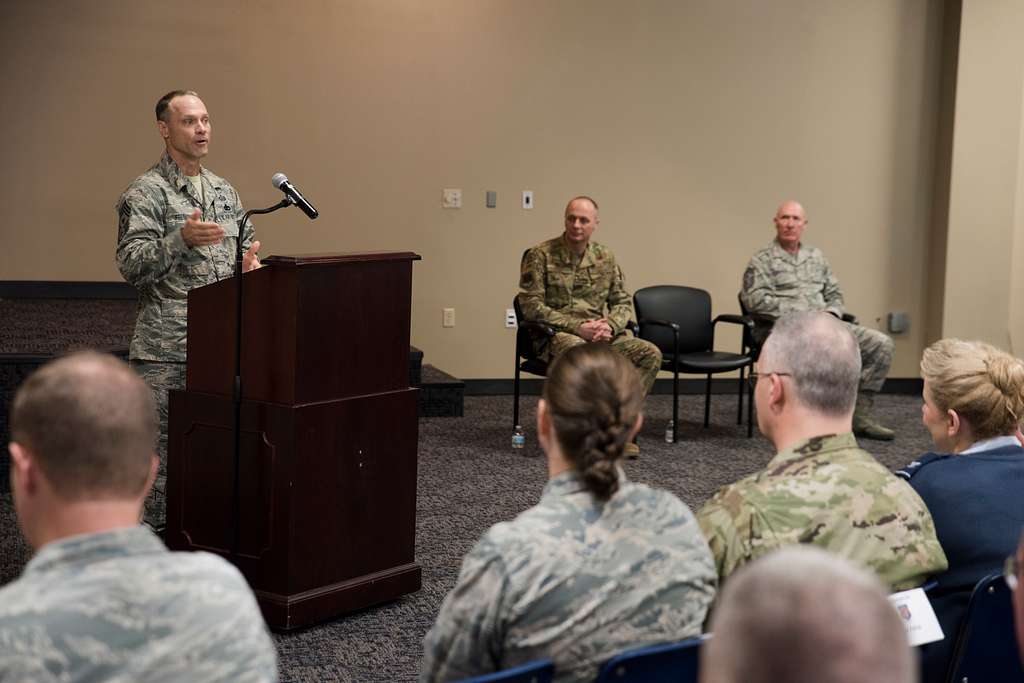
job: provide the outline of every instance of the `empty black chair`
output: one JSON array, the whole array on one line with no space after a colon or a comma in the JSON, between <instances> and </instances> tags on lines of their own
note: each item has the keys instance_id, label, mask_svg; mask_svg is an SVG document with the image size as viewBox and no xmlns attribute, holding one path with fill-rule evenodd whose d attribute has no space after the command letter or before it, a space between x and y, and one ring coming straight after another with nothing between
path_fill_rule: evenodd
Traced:
<instances>
[{"instance_id":1,"label":"empty black chair","mask_svg":"<svg viewBox=\"0 0 1024 683\"><path fill-rule=\"evenodd\" d=\"M748 329L752 328L751 320L738 315L724 314L711 319L711 297L705 290L685 286L659 285L638 290L634 296L634 304L639 323L640 337L657 345L663 354L662 369L673 371L673 418L674 424L673 443L679 431L678 408L678 376L680 372L707 375L706 386L704 428L709 426L711 380L713 374L745 369L753 363L750 353L733 353L714 350L714 327L720 322L739 324ZM737 424L742 422L744 380L742 374L738 383L738 405ZM752 411L748 402L748 436L752 435ZM752 388L748 387L748 399L752 404Z\"/></svg>"}]
</instances>

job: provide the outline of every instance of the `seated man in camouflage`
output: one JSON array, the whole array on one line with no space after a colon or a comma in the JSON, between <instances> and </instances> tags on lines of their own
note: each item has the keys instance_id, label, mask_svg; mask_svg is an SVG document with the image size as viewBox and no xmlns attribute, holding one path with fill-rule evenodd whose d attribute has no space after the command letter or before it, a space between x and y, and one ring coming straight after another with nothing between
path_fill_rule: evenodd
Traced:
<instances>
[{"instance_id":1,"label":"seated man in camouflage","mask_svg":"<svg viewBox=\"0 0 1024 683\"><path fill-rule=\"evenodd\" d=\"M744 272L741 299L748 312L774 319L784 314L799 311L824 311L841 319L843 315L843 299L838 282L820 249L801 243L801 237L807 222L803 208L798 202L788 201L780 206L774 219L777 236L768 246L755 253ZM895 432L877 423L872 413L875 394L882 388L892 362L893 341L883 332L850 323L850 328L859 345L862 362L862 371L853 422L854 433L865 438L891 440Z\"/></svg>"},{"instance_id":2,"label":"seated man in camouflage","mask_svg":"<svg viewBox=\"0 0 1024 683\"><path fill-rule=\"evenodd\" d=\"M765 469L717 491L698 513L698 519L711 548L721 580L742 565L781 546L803 543L818 545L873 571L894 590L914 587L947 568L947 560L938 541L932 516L916 491L859 447L850 429L861 366L857 344L847 325L820 311L786 314L777 321L759 357L754 394L759 429L778 451Z\"/></svg>"},{"instance_id":3,"label":"seated man in camouflage","mask_svg":"<svg viewBox=\"0 0 1024 683\"><path fill-rule=\"evenodd\" d=\"M148 528L138 523L142 505L156 474L157 416L151 391L127 365L109 356L86 351L52 362L29 377L18 391L11 408L11 476L14 505L24 537L38 551L17 580L0 589L0 681L277 681L276 655L253 594L239 572L225 560L207 553L171 553Z\"/></svg>"},{"instance_id":4,"label":"seated man in camouflage","mask_svg":"<svg viewBox=\"0 0 1024 683\"><path fill-rule=\"evenodd\" d=\"M581 196L571 200L566 207L563 234L531 248L524 256L521 267L519 302L526 320L545 322L557 331L553 339L539 341L538 356L550 361L571 347L588 342L608 342L614 350L628 359L640 373L645 397L650 390L662 363L661 351L654 344L634 337L627 327L634 314L630 293L625 288L624 277L611 250L589 239L599 223L597 203L589 197ZM634 442L627 446L627 456L634 456L640 451Z\"/></svg>"}]
</instances>

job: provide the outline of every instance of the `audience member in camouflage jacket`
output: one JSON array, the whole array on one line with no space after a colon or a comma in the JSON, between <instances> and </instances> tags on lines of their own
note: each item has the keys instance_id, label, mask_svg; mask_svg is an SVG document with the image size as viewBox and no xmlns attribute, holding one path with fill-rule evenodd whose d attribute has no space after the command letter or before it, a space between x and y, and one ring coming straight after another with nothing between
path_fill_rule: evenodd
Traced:
<instances>
[{"instance_id":1,"label":"audience member in camouflage jacket","mask_svg":"<svg viewBox=\"0 0 1024 683\"><path fill-rule=\"evenodd\" d=\"M151 391L126 364L105 353L81 352L53 361L32 374L20 387L11 406L11 484L20 530L37 553L17 580L0 589L0 681L189 681L276 681L276 654L253 595L240 572L222 558L206 553L171 553L151 531L138 525L139 511L155 472L156 415Z\"/></svg>"},{"instance_id":2,"label":"audience member in camouflage jacket","mask_svg":"<svg viewBox=\"0 0 1024 683\"><path fill-rule=\"evenodd\" d=\"M566 206L564 234L529 249L524 255L521 265L519 301L525 319L543 322L553 327L557 333L550 342L539 340L538 355L549 360L573 346L592 341L606 341L618 352L630 360L641 375L645 393L650 391L662 362L661 352L654 344L634 337L626 326L634 317L631 295L626 289L623 274L609 248L590 241L590 235L599 223L596 203L588 197L576 197Z\"/></svg>"},{"instance_id":3,"label":"audience member in camouflage jacket","mask_svg":"<svg viewBox=\"0 0 1024 683\"><path fill-rule=\"evenodd\" d=\"M0 589L0 680L40 682L74 680L176 681L192 683L206 681L277 681L276 654L252 592L238 570L221 558L207 553L172 553L146 528L137 526L67 538L44 545L16 581Z\"/></svg>"},{"instance_id":4,"label":"audience member in camouflage jacket","mask_svg":"<svg viewBox=\"0 0 1024 683\"><path fill-rule=\"evenodd\" d=\"M905 483L858 446L850 430L861 366L857 344L847 325L822 312L800 312L781 316L764 345L758 363L754 396L759 428L778 451L765 469L717 491L696 515L715 557L719 577L723 580L736 568L780 546L801 543L817 545L873 570L894 589L915 587L948 566L931 516L921 498Z\"/></svg>"},{"instance_id":5,"label":"audience member in camouflage jacket","mask_svg":"<svg viewBox=\"0 0 1024 683\"><path fill-rule=\"evenodd\" d=\"M844 313L844 302L838 281L820 249L802 243L801 238L807 221L800 203L789 201L780 206L774 219L777 235L770 244L753 255L743 275L741 299L747 311L775 319L787 313L805 311L825 311L841 319ZM875 395L882 387L891 367L894 346L892 339L881 331L850 323L850 328L860 347L862 359L862 370L857 413L854 418L854 431L860 436L887 440L893 438L893 432L879 424L871 415Z\"/></svg>"},{"instance_id":6,"label":"audience member in camouflage jacket","mask_svg":"<svg viewBox=\"0 0 1024 683\"><path fill-rule=\"evenodd\" d=\"M164 139L166 150L158 162L129 185L117 202L118 228L116 259L121 275L139 291L138 315L129 355L131 364L153 390L161 425L158 449L162 464L145 509L145 520L157 529L164 525L164 503L168 390L185 388L187 297L189 290L233 276L239 223L244 211L236 190L225 180L202 167L200 161L207 153L212 130L204 103L191 91L172 91L158 101L156 111L158 129ZM258 246L251 223L246 223L243 239L244 256L243 267L246 271L259 267Z\"/></svg>"},{"instance_id":7,"label":"audience member in camouflage jacket","mask_svg":"<svg viewBox=\"0 0 1024 683\"><path fill-rule=\"evenodd\" d=\"M493 526L464 559L457 583L442 605L437 621L426 637L421 681L451 681L552 656L561 681L593 681L602 662L624 650L698 635L715 591L715 571L708 549L691 511L672 494L627 481L621 474L619 491L603 506L581 485L578 475L569 472L548 481L538 505L511 521Z\"/></svg>"},{"instance_id":8,"label":"audience member in camouflage jacket","mask_svg":"<svg viewBox=\"0 0 1024 683\"><path fill-rule=\"evenodd\" d=\"M810 438L776 455L762 471L719 490L698 512L699 521L714 555L720 577L725 578L742 565L781 546L803 543L818 545L871 570L895 590L919 586L929 577L946 570L947 562L937 538L933 520L921 498L905 483L858 446L853 435L849 433Z\"/></svg>"}]
</instances>

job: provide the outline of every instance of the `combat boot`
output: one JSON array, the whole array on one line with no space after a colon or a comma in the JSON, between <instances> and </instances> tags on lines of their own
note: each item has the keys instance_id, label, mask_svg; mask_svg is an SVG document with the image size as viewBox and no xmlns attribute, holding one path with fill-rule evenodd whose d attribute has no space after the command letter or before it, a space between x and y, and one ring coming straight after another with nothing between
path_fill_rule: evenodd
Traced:
<instances>
[{"instance_id":1,"label":"combat boot","mask_svg":"<svg viewBox=\"0 0 1024 683\"><path fill-rule=\"evenodd\" d=\"M893 440L895 435L894 431L882 425L873 418L873 408L875 396L875 392L862 390L858 392L855 410L853 416L853 430L855 435L874 440Z\"/></svg>"}]
</instances>

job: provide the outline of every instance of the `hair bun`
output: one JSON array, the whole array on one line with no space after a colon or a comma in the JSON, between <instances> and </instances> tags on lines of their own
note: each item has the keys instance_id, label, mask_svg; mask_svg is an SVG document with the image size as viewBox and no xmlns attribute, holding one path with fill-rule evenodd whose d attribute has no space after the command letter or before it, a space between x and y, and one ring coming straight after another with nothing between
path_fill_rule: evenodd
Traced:
<instances>
[{"instance_id":1,"label":"hair bun","mask_svg":"<svg viewBox=\"0 0 1024 683\"><path fill-rule=\"evenodd\" d=\"M1002 353L988 355L985 359L985 366L991 382L997 389L1007 397L1021 399L1024 394L1024 363L1015 357Z\"/></svg>"}]
</instances>

